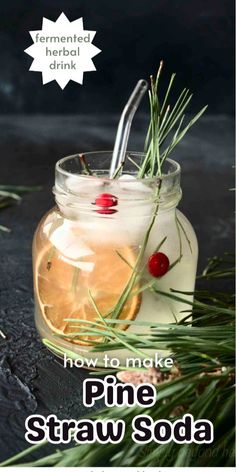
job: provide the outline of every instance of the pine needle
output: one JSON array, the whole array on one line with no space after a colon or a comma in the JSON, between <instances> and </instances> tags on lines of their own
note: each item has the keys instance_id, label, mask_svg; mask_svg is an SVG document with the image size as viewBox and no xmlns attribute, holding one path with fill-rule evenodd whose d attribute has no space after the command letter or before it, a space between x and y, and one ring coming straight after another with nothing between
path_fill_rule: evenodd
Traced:
<instances>
[{"instance_id":1,"label":"pine needle","mask_svg":"<svg viewBox=\"0 0 236 472\"><path fill-rule=\"evenodd\" d=\"M38 191L42 188L38 186L36 187L19 186L7 185L0 185L0 210L8 207L16 203L20 203L22 199L22 194L29 192ZM0 231L8 233L10 232L10 229L3 225L0 225Z\"/></svg>"},{"instance_id":2,"label":"pine needle","mask_svg":"<svg viewBox=\"0 0 236 472\"><path fill-rule=\"evenodd\" d=\"M180 94L175 104L170 105L169 100L176 74L172 74L162 102L161 101L159 91L159 86L163 64L162 60L155 81L152 75L150 79L151 84L149 93L150 113L150 122L145 141L144 150L145 156L137 174L139 178L158 176L162 176L162 167L167 157L169 157L176 146L207 109L207 105L203 108L193 117L182 130L182 126L186 110L192 99L192 95L188 89L184 88ZM164 144L167 139L171 142L163 149Z\"/></svg>"},{"instance_id":3,"label":"pine needle","mask_svg":"<svg viewBox=\"0 0 236 472\"><path fill-rule=\"evenodd\" d=\"M101 418L116 420L122 418L126 424L125 436L121 444L106 444L105 448L100 443L78 445L32 460L30 455L45 444L33 446L2 463L1 467L10 465L42 467L52 466L83 467L157 467L215 467L234 466L234 418L233 414L234 402L234 351L235 347L234 330L234 316L232 292L212 292L208 290L209 280L213 279L217 268L219 278L221 270L224 279L228 264L231 268L231 255L226 255L221 258L217 257L210 259L206 268L201 275L202 281L205 285L204 290L196 291L191 324L183 319L178 323L164 325L153 322L148 337L139 332L119 331L113 325L125 322L123 320L106 319L106 329L115 344L115 348L123 349L129 347L137 350L153 346L157 351L159 346L166 347L170 350L180 373L177 377L171 376L157 385L158 400L154 406L146 409L136 406L130 408L124 407L107 408L91 414L85 416L94 420ZM186 413L192 414L195 419L205 418L213 422L215 438L211 445L200 445L196 444L180 445L173 442L160 445L153 443L145 444L145 455L142 445L134 443L131 438L131 426L133 417L141 413L150 415L155 420L163 418L174 421ZM86 321L87 326L100 329L99 321L95 322ZM230 270L226 277L234 283L234 274ZM170 296L181 298L180 292L170 293ZM105 350L111 349L110 342L101 347ZM126 322L140 327L141 322ZM67 351L68 357L79 357ZM103 370L97 375L109 373ZM46 342L52 349L52 343ZM219 303L214 304L215 297ZM63 349L58 349L62 353Z\"/></svg>"}]
</instances>

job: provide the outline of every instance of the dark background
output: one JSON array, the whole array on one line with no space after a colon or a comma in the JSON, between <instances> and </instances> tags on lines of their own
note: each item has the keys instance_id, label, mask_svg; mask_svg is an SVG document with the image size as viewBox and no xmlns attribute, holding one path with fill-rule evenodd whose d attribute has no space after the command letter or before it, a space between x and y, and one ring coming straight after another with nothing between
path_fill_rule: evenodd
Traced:
<instances>
[{"instance_id":1,"label":"dark background","mask_svg":"<svg viewBox=\"0 0 236 472\"><path fill-rule=\"evenodd\" d=\"M54 180L54 165L59 158L72 153L112 148L120 111L137 79L156 72L160 59L166 61L162 84L166 84L171 72L177 72L177 83L180 90L187 85L195 92L190 112L195 112L208 102L209 108L206 114L177 147L173 157L181 164L183 197L180 206L195 228L199 242L199 273L205 265L208 257L234 250L234 194L228 190L234 186L232 165L234 161L233 80L233 42L234 0L14 0L0 2L0 184L41 185L43 190L25 195L21 203L0 212L0 224L10 227L11 233L0 232L0 328L7 338L0 338L0 459L6 458L26 447L24 421L27 416L36 412L46 415L52 412L61 418L78 418L88 413L82 402L82 381L89 374L82 370L64 369L54 357L43 347L34 325L34 306L32 284L32 268L31 245L34 232L40 219L54 204L51 190ZM70 82L62 92L56 81L43 86L41 73L28 72L32 59L22 51L32 43L28 30L40 30L43 16L55 21L63 10L70 20L84 16L84 28L98 31L93 43L103 51L93 59L98 70L85 74L83 86ZM133 123L129 148L141 151L148 122L147 111L148 102L145 98ZM220 281L218 288L222 290L230 287ZM219 457L219 467L225 459ZM44 456L43 450L38 454Z\"/></svg>"},{"instance_id":2,"label":"dark background","mask_svg":"<svg viewBox=\"0 0 236 472\"><path fill-rule=\"evenodd\" d=\"M209 104L209 113L233 113L233 56L234 0L228 0L30 0L0 1L0 58L1 64L0 87L0 109L2 113L96 113L119 112L128 94L137 80L155 73L161 58L166 62L166 73L163 79L163 85L171 72L177 72L179 87L187 86L196 93L192 111L207 103ZM27 72L33 59L22 51L33 43L28 31L41 29L43 16L55 22L62 11L67 15L70 22L82 16L84 20L84 28L98 31L93 43L103 51L93 59L98 71L86 73L83 86L70 82L63 92L55 81L43 86L40 72Z\"/></svg>"}]
</instances>

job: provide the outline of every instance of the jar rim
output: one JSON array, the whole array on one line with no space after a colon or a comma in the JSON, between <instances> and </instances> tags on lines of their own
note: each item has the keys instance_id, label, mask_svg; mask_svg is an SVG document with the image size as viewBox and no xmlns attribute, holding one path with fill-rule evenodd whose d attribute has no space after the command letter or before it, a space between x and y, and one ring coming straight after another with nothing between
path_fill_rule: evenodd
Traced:
<instances>
[{"instance_id":1,"label":"jar rim","mask_svg":"<svg viewBox=\"0 0 236 472\"><path fill-rule=\"evenodd\" d=\"M91 151L83 153L78 153L66 156L60 159L56 163L55 167L55 171L67 177L77 177L84 180L98 178L97 176L71 172L67 170L63 169L62 165L73 158L77 158L82 155L88 157L94 157L97 155L112 155L113 150L108 150L104 151ZM180 174L181 170L180 164L176 161L170 158L166 158L166 162L170 164L174 167L174 170L167 173L164 173L160 176L146 177L144 178L140 177L136 177L136 181L141 181L145 180L146 183L153 183L159 180L164 180L168 179L173 178ZM140 158L145 156L145 153L141 152L133 151L127 151L127 154L134 156L136 156ZM105 175L101 175L98 177L105 181L110 181L111 179ZM130 180L127 176L126 181L128 183L133 183L133 179L131 176ZM100 171L105 169L94 169L94 171Z\"/></svg>"}]
</instances>

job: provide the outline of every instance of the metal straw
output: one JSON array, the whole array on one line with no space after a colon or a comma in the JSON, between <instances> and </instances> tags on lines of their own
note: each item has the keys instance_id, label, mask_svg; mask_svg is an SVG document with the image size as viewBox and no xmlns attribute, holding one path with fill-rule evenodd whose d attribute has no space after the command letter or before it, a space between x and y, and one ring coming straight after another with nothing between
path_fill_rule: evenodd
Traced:
<instances>
[{"instance_id":1,"label":"metal straw","mask_svg":"<svg viewBox=\"0 0 236 472\"><path fill-rule=\"evenodd\" d=\"M122 168L122 164L124 163L126 154L127 147L130 131L132 121L135 113L140 103L140 102L148 87L148 82L142 79L137 82L137 83L129 99L122 112L117 131L111 164L109 173L109 177L113 178L116 171L120 168Z\"/></svg>"}]
</instances>

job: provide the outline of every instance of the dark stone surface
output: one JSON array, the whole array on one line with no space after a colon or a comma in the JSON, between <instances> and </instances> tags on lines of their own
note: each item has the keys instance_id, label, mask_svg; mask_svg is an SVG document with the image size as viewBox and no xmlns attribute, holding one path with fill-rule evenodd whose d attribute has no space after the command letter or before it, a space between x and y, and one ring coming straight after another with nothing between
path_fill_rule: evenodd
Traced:
<instances>
[{"instance_id":1,"label":"dark stone surface","mask_svg":"<svg viewBox=\"0 0 236 472\"><path fill-rule=\"evenodd\" d=\"M1 297L0 310L0 326L7 339L0 338L1 363L0 368L0 407L1 437L0 454L1 460L24 448L24 418L35 411L45 414L54 412L61 417L79 417L87 412L82 404L81 392L82 382L88 373L80 369L66 370L59 363L41 344L34 325L33 310L31 255L31 243L34 231L40 218L53 204L51 189L54 178L54 163L63 156L81 151L111 149L114 138L117 116L107 116L96 118L88 116L6 116L0 118L0 167L1 183L12 184L43 185L43 191L26 195L20 205L16 205L0 213L1 223L11 228L11 234L0 233L0 291ZM205 116L178 148L174 157L182 164L183 172L182 178L183 198L180 206L195 228L199 239L200 251L199 268L203 267L206 257L233 250L233 214L234 196L228 189L233 187L233 120L227 116ZM130 149L142 150L146 123L146 118L142 116L136 119L132 132Z\"/></svg>"}]
</instances>

